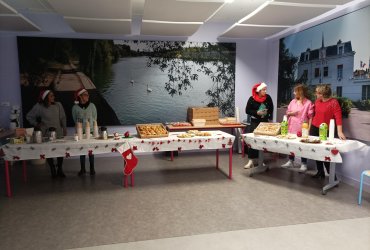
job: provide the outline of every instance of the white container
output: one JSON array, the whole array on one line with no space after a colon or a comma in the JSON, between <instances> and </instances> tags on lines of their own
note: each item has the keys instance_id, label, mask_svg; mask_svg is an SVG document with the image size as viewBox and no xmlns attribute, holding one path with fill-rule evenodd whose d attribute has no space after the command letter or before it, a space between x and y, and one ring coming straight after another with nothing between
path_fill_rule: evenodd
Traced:
<instances>
[{"instance_id":1,"label":"white container","mask_svg":"<svg viewBox=\"0 0 370 250\"><path fill-rule=\"evenodd\" d=\"M190 122L192 122L193 126L205 126L206 122L206 119L194 119Z\"/></svg>"},{"instance_id":2,"label":"white container","mask_svg":"<svg viewBox=\"0 0 370 250\"><path fill-rule=\"evenodd\" d=\"M329 125L329 138L327 139L332 140L334 139L335 127L335 120L333 119L331 119Z\"/></svg>"},{"instance_id":3,"label":"white container","mask_svg":"<svg viewBox=\"0 0 370 250\"><path fill-rule=\"evenodd\" d=\"M94 121L93 130L93 136L96 138L100 137L99 136L99 131L98 126L96 121Z\"/></svg>"}]
</instances>

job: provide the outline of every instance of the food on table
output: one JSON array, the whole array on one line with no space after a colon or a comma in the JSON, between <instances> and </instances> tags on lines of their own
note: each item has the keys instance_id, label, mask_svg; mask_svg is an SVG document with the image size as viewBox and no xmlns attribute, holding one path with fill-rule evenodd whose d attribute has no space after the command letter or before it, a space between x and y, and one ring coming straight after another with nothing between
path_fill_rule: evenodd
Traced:
<instances>
[{"instance_id":1,"label":"food on table","mask_svg":"<svg viewBox=\"0 0 370 250\"><path fill-rule=\"evenodd\" d=\"M194 134L184 133L176 136L179 138L190 138L196 136Z\"/></svg>"},{"instance_id":2,"label":"food on table","mask_svg":"<svg viewBox=\"0 0 370 250\"><path fill-rule=\"evenodd\" d=\"M303 138L305 139L301 139L300 142L307 143L318 143L316 144L321 143L320 139L310 138L309 138Z\"/></svg>"},{"instance_id":3,"label":"food on table","mask_svg":"<svg viewBox=\"0 0 370 250\"><path fill-rule=\"evenodd\" d=\"M285 135L278 135L275 137L282 139L296 139L297 138L296 135L292 134L289 134Z\"/></svg>"},{"instance_id":4,"label":"food on table","mask_svg":"<svg viewBox=\"0 0 370 250\"><path fill-rule=\"evenodd\" d=\"M168 132L163 125L164 124L137 124L136 126L138 133L141 138L149 138L162 137L166 137L168 136Z\"/></svg>"},{"instance_id":5,"label":"food on table","mask_svg":"<svg viewBox=\"0 0 370 250\"><path fill-rule=\"evenodd\" d=\"M275 123L261 122L253 132L254 134L259 135L267 135L274 136L278 135L280 131L281 125L280 123Z\"/></svg>"},{"instance_id":6,"label":"food on table","mask_svg":"<svg viewBox=\"0 0 370 250\"><path fill-rule=\"evenodd\" d=\"M169 124L175 127L190 126L192 126L192 124L188 122L172 122Z\"/></svg>"}]
</instances>

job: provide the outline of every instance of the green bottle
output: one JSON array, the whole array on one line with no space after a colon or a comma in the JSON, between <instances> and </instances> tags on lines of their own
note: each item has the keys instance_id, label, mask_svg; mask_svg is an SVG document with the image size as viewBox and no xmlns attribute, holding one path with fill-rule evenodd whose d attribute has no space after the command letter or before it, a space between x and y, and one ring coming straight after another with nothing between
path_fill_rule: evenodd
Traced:
<instances>
[{"instance_id":1,"label":"green bottle","mask_svg":"<svg viewBox=\"0 0 370 250\"><path fill-rule=\"evenodd\" d=\"M321 141L325 141L327 140L328 126L326 123L322 123L321 125L320 123L319 130L319 138Z\"/></svg>"},{"instance_id":2,"label":"green bottle","mask_svg":"<svg viewBox=\"0 0 370 250\"><path fill-rule=\"evenodd\" d=\"M283 120L281 123L281 135L287 135L288 133L288 126L287 117L285 114Z\"/></svg>"}]
</instances>

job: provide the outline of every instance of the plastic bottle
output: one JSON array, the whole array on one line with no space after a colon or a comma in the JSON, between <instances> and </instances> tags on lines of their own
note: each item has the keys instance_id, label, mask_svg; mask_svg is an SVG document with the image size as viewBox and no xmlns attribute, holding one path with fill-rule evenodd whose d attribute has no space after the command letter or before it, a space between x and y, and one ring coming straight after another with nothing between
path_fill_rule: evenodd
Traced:
<instances>
[{"instance_id":1,"label":"plastic bottle","mask_svg":"<svg viewBox=\"0 0 370 250\"><path fill-rule=\"evenodd\" d=\"M333 140L334 139L335 125L335 120L333 119L331 119L329 125L329 140Z\"/></svg>"},{"instance_id":2,"label":"plastic bottle","mask_svg":"<svg viewBox=\"0 0 370 250\"><path fill-rule=\"evenodd\" d=\"M78 121L76 124L76 131L78 138L78 140L82 140L83 138L83 134L82 123Z\"/></svg>"},{"instance_id":3,"label":"plastic bottle","mask_svg":"<svg viewBox=\"0 0 370 250\"><path fill-rule=\"evenodd\" d=\"M285 114L283 120L281 123L281 135L287 135L288 133L288 126L287 117Z\"/></svg>"},{"instance_id":4,"label":"plastic bottle","mask_svg":"<svg viewBox=\"0 0 370 250\"><path fill-rule=\"evenodd\" d=\"M319 138L321 141L325 141L327 140L328 126L326 123L322 123L321 125L320 123L319 130Z\"/></svg>"},{"instance_id":5,"label":"plastic bottle","mask_svg":"<svg viewBox=\"0 0 370 250\"><path fill-rule=\"evenodd\" d=\"M94 119L93 130L93 136L96 138L100 137L99 136L99 129L97 123L96 119L95 121Z\"/></svg>"},{"instance_id":6,"label":"plastic bottle","mask_svg":"<svg viewBox=\"0 0 370 250\"><path fill-rule=\"evenodd\" d=\"M307 121L304 121L302 124L302 129L301 127L302 131L302 138L308 138L309 134L309 125Z\"/></svg>"}]
</instances>

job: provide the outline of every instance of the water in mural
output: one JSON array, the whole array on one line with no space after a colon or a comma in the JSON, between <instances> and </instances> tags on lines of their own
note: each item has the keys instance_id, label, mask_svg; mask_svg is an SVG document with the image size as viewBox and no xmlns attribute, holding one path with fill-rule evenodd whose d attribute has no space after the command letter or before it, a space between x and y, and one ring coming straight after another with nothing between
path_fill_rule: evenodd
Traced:
<instances>
[{"instance_id":1,"label":"water in mural","mask_svg":"<svg viewBox=\"0 0 370 250\"><path fill-rule=\"evenodd\" d=\"M208 100L205 92L212 87L214 83L210 77L203 74L199 74L199 79L193 83L193 88L188 89L184 94L171 97L165 89L164 84L168 78L167 73L161 71L158 66L146 67L147 57L130 57L128 58L122 58L115 64L112 67L113 76L108 82L100 91L116 113L122 125L123 124L133 124L149 122L186 121L186 110L188 106L205 106ZM212 68L211 64L206 66Z\"/></svg>"}]
</instances>

